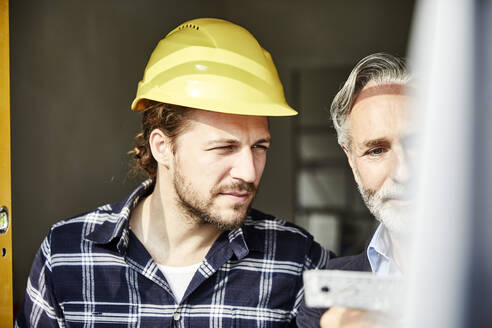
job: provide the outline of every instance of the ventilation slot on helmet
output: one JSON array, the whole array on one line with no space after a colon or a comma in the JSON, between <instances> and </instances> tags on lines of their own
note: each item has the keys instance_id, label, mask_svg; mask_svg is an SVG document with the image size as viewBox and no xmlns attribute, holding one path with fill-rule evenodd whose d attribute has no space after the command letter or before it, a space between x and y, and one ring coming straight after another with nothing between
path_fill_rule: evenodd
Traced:
<instances>
[{"instance_id":1,"label":"ventilation slot on helmet","mask_svg":"<svg viewBox=\"0 0 492 328\"><path fill-rule=\"evenodd\" d=\"M182 30L187 28L196 29L194 30L199 30L199 26L198 25L190 24L184 24L186 25L182 25L177 28L177 30Z\"/></svg>"}]
</instances>

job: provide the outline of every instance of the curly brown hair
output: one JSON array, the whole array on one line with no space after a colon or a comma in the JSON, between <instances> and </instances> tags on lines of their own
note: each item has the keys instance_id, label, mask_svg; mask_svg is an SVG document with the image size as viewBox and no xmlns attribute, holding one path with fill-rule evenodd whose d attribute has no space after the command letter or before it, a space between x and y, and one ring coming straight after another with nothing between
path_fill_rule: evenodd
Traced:
<instances>
[{"instance_id":1,"label":"curly brown hair","mask_svg":"<svg viewBox=\"0 0 492 328\"><path fill-rule=\"evenodd\" d=\"M189 121L188 119L191 108L148 100L146 100L145 108L142 118L142 131L135 136L134 141L134 148L129 153L135 160L134 171L144 171L154 182L157 174L157 163L151 152L149 141L150 134L155 129L160 129L171 140L173 153L175 150L175 138L187 128Z\"/></svg>"}]
</instances>

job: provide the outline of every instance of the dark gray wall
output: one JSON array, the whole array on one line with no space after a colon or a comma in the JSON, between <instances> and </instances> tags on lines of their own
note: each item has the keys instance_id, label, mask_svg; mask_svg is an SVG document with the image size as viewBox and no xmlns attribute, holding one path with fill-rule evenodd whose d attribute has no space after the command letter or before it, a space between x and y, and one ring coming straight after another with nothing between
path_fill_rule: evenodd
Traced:
<instances>
[{"instance_id":1,"label":"dark gray wall","mask_svg":"<svg viewBox=\"0 0 492 328\"><path fill-rule=\"evenodd\" d=\"M264 1L200 0L178 1L149 0L143 1L119 0L20 0L11 2L12 160L13 186L14 299L17 306L22 299L31 261L50 225L57 221L91 209L101 204L120 200L142 179L128 175L129 163L126 153L131 147L133 137L139 129L140 114L130 112L129 108L148 58L157 41L173 28L188 19L208 16L228 19L249 29L274 57L289 100L293 100L298 91L291 88L292 70L349 67L358 59L372 52L385 51L401 55L405 53L414 1L368 1L364 0L296 1L276 0ZM286 219L293 219L293 194L291 127L294 118L273 118L271 122L273 145L256 206ZM326 104L332 101L327 94Z\"/></svg>"}]
</instances>

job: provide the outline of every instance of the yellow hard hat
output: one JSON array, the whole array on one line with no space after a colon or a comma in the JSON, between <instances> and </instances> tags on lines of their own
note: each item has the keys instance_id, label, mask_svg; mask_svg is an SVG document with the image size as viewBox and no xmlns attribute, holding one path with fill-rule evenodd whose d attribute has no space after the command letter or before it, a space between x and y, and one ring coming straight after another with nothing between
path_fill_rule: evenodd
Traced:
<instances>
[{"instance_id":1,"label":"yellow hard hat","mask_svg":"<svg viewBox=\"0 0 492 328\"><path fill-rule=\"evenodd\" d=\"M286 103L282 85L270 54L260 46L256 39L245 29L228 21L210 18L202 18L185 22L170 32L165 38L161 40L152 54L145 70L143 80L139 82L136 97L132 104L132 110L146 110L145 100L150 100L200 109L233 114L268 116L288 116L298 114Z\"/></svg>"}]
</instances>

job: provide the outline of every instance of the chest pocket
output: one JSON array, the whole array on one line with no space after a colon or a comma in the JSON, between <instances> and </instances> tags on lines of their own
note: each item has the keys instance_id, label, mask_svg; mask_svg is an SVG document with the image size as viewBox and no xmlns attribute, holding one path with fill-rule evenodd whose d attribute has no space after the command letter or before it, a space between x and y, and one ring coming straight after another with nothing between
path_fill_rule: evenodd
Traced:
<instances>
[{"instance_id":1,"label":"chest pocket","mask_svg":"<svg viewBox=\"0 0 492 328\"><path fill-rule=\"evenodd\" d=\"M238 293L238 306L233 307L233 323L231 327L238 328L262 327L267 328L288 327L291 321L291 314L294 307L296 296L299 290L299 279L291 275L278 273L267 279L257 281L257 290L253 293ZM248 298L241 301L247 295ZM251 290L254 287L250 286Z\"/></svg>"},{"instance_id":2,"label":"chest pocket","mask_svg":"<svg viewBox=\"0 0 492 328\"><path fill-rule=\"evenodd\" d=\"M138 313L136 307L125 304L100 304L86 305L82 302L71 302L63 304L63 311L65 320L67 327L83 327L89 323L94 324L94 327L138 327Z\"/></svg>"}]
</instances>

